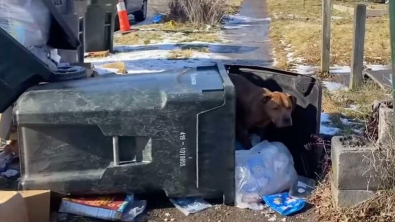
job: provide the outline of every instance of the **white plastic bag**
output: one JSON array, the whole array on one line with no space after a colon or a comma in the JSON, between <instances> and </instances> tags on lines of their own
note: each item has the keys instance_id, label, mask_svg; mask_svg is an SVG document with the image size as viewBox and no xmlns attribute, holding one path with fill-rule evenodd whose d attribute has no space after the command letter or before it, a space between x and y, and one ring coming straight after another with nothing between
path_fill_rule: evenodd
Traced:
<instances>
[{"instance_id":1,"label":"white plastic bag","mask_svg":"<svg viewBox=\"0 0 395 222\"><path fill-rule=\"evenodd\" d=\"M240 150L236 151L236 206L242 208L249 208L255 210L260 210L263 208L262 201L263 196L282 192L291 188L292 184L297 180L297 175L292 156L287 148L281 142L273 142L263 141L255 146L250 150Z\"/></svg>"},{"instance_id":2,"label":"white plastic bag","mask_svg":"<svg viewBox=\"0 0 395 222\"><path fill-rule=\"evenodd\" d=\"M19 42L23 45L29 49L34 46L41 45L46 45L48 38L51 18L50 13L41 0L0 0L0 27L8 33Z\"/></svg>"}]
</instances>

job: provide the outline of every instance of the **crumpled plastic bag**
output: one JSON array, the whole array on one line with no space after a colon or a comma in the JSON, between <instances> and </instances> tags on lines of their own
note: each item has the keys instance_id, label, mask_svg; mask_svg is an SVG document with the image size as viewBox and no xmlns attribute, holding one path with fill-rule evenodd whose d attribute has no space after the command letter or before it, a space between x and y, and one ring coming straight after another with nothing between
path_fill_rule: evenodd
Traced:
<instances>
[{"instance_id":1,"label":"crumpled plastic bag","mask_svg":"<svg viewBox=\"0 0 395 222\"><path fill-rule=\"evenodd\" d=\"M58 63L59 65L60 57L56 49L50 48L47 44L49 37L51 19L51 15L49 11L42 1L43 0L0 0L0 28L5 31L37 57L45 63L51 70L56 70Z\"/></svg>"},{"instance_id":2,"label":"crumpled plastic bag","mask_svg":"<svg viewBox=\"0 0 395 222\"><path fill-rule=\"evenodd\" d=\"M279 142L273 142L263 141L249 150L240 150L236 151L236 173L235 177L236 181L236 206L240 208L247 208L255 210L263 210L262 198L263 196L280 193L291 188L292 184L297 180L297 175L292 156L286 146Z\"/></svg>"},{"instance_id":3,"label":"crumpled plastic bag","mask_svg":"<svg viewBox=\"0 0 395 222\"><path fill-rule=\"evenodd\" d=\"M0 27L8 33L15 39L27 48L39 45L46 45L49 35L50 26L51 18L50 13L41 0L0 0Z\"/></svg>"}]
</instances>

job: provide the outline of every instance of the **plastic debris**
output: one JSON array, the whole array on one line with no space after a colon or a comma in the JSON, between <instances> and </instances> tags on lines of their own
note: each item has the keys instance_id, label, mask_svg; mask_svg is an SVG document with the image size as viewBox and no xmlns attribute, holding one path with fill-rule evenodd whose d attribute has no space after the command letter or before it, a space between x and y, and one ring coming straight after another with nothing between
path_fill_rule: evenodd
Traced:
<instances>
[{"instance_id":1,"label":"plastic debris","mask_svg":"<svg viewBox=\"0 0 395 222\"><path fill-rule=\"evenodd\" d=\"M10 153L7 154L6 152L2 152L1 154L0 152L0 172L5 172L7 169L8 165L12 162L13 158L13 155Z\"/></svg>"},{"instance_id":2,"label":"plastic debris","mask_svg":"<svg viewBox=\"0 0 395 222\"><path fill-rule=\"evenodd\" d=\"M132 221L145 210L146 205L146 201L142 200L134 200L134 195L125 195L123 196L111 196L95 197L73 198L63 198L61 204L59 212L91 217L99 219L115 221Z\"/></svg>"},{"instance_id":3,"label":"plastic debris","mask_svg":"<svg viewBox=\"0 0 395 222\"><path fill-rule=\"evenodd\" d=\"M288 216L297 212L298 212L304 208L306 201L305 199L300 199L291 197L288 193L280 193L282 194L277 194L273 195L265 196L263 198L266 204L272 209L282 215L287 216Z\"/></svg>"},{"instance_id":4,"label":"plastic debris","mask_svg":"<svg viewBox=\"0 0 395 222\"><path fill-rule=\"evenodd\" d=\"M196 213L212 207L213 206L204 200L205 199L199 198L179 198L175 199L170 199L170 200L173 204L178 209L184 214L187 216L190 214Z\"/></svg>"},{"instance_id":5,"label":"plastic debris","mask_svg":"<svg viewBox=\"0 0 395 222\"><path fill-rule=\"evenodd\" d=\"M297 175L295 170L292 156L287 148L282 143L263 141L255 146L250 150L237 150L236 153L236 206L240 208L246 208L256 210L263 210L262 196L279 193L290 189L297 179Z\"/></svg>"},{"instance_id":6,"label":"plastic debris","mask_svg":"<svg viewBox=\"0 0 395 222\"><path fill-rule=\"evenodd\" d=\"M161 14L160 14L156 16L155 16L153 20L153 23L160 23L164 21L165 16Z\"/></svg>"},{"instance_id":7,"label":"plastic debris","mask_svg":"<svg viewBox=\"0 0 395 222\"><path fill-rule=\"evenodd\" d=\"M315 187L316 182L315 181L315 180L300 176L298 176L298 179L296 183L294 183L290 190L289 194L291 197L298 198L306 198L311 195Z\"/></svg>"},{"instance_id":8,"label":"plastic debris","mask_svg":"<svg viewBox=\"0 0 395 222\"><path fill-rule=\"evenodd\" d=\"M1 173L0 175L8 178L15 177L19 175L19 171L15 169L10 169L6 170L7 171Z\"/></svg>"}]
</instances>

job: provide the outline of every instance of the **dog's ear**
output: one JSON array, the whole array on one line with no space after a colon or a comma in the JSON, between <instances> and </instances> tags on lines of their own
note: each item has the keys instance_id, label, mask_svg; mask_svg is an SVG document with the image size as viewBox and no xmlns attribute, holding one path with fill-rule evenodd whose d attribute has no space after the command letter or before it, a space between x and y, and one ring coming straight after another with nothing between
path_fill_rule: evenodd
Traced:
<instances>
[{"instance_id":1,"label":"dog's ear","mask_svg":"<svg viewBox=\"0 0 395 222\"><path fill-rule=\"evenodd\" d=\"M261 102L265 104L265 103L269 102L272 98L271 94L267 93L268 94L263 94L262 97Z\"/></svg>"},{"instance_id":2,"label":"dog's ear","mask_svg":"<svg viewBox=\"0 0 395 222\"><path fill-rule=\"evenodd\" d=\"M292 106L294 110L295 109L297 104L297 98L295 96L288 94L287 95L292 102Z\"/></svg>"}]
</instances>

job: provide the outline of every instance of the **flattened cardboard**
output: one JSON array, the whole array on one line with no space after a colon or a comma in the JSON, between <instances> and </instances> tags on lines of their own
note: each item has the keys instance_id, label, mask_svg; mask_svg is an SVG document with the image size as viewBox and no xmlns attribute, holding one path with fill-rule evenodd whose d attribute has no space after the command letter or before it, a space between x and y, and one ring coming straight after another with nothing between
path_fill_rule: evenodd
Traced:
<instances>
[{"instance_id":1,"label":"flattened cardboard","mask_svg":"<svg viewBox=\"0 0 395 222\"><path fill-rule=\"evenodd\" d=\"M50 220L50 191L48 190L33 190L29 191L20 191L20 193L24 199L25 200L25 204L27 211L29 222L49 222Z\"/></svg>"},{"instance_id":2,"label":"flattened cardboard","mask_svg":"<svg viewBox=\"0 0 395 222\"><path fill-rule=\"evenodd\" d=\"M20 193L19 193L15 191L0 191L0 222L29 222L27 211L25 205L25 201Z\"/></svg>"}]
</instances>

